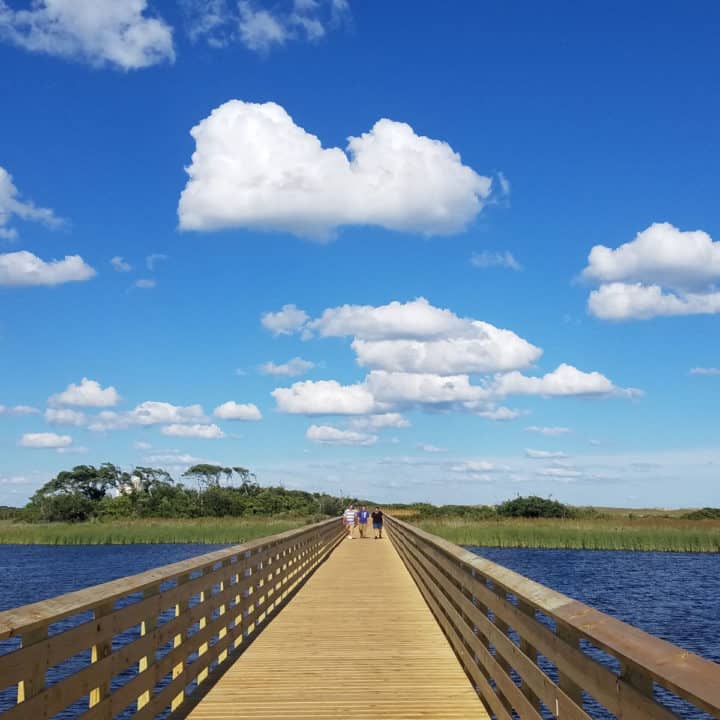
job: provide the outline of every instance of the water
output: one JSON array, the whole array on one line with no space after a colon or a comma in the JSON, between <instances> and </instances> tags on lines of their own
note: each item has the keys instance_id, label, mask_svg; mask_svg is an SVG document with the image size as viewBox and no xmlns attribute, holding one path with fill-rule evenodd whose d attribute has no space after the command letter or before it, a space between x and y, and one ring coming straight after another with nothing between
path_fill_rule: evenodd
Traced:
<instances>
[{"instance_id":1,"label":"water","mask_svg":"<svg viewBox=\"0 0 720 720\"><path fill-rule=\"evenodd\" d=\"M720 662L720 555L702 554L479 548L470 548L479 554L646 631L716 662ZM172 544L167 545L87 546L27 546L0 545L0 611L33 602L209 552L223 545ZM0 711L14 702L14 690L4 691L0 687ZM686 718L708 718L677 703L673 709ZM15 641L0 642L0 653L17 646ZM78 717L79 707L69 709L62 718ZM593 706L592 717L611 717Z\"/></svg>"},{"instance_id":2,"label":"water","mask_svg":"<svg viewBox=\"0 0 720 720\"><path fill-rule=\"evenodd\" d=\"M656 636L720 664L720 555L701 553L679 553L483 548L472 547L471 551ZM684 718L708 718L706 714L696 711L666 695L661 698ZM612 717L597 708L593 708L593 717Z\"/></svg>"}]
</instances>

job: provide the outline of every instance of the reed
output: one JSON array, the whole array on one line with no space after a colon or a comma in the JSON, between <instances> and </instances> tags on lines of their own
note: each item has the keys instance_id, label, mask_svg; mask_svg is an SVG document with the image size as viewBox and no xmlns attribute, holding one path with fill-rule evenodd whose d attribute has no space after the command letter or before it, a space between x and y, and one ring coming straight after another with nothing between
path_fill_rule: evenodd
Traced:
<instances>
[{"instance_id":1,"label":"reed","mask_svg":"<svg viewBox=\"0 0 720 720\"><path fill-rule=\"evenodd\" d=\"M419 527L457 544L469 546L572 549L681 552L720 552L720 522L711 520L693 521L671 518L650 518L641 519L619 518L608 518L588 520L536 520L522 519L479 521L466 521L459 519L436 519L416 522Z\"/></svg>"},{"instance_id":2,"label":"reed","mask_svg":"<svg viewBox=\"0 0 720 720\"><path fill-rule=\"evenodd\" d=\"M0 544L45 544L54 545L188 543L221 544L235 544L278 533L304 525L308 522L308 518L274 518L270 517L256 520L237 518L206 518L187 520L168 520L154 519L79 523L75 524L63 523L30 524L5 521L0 521Z\"/></svg>"}]
</instances>

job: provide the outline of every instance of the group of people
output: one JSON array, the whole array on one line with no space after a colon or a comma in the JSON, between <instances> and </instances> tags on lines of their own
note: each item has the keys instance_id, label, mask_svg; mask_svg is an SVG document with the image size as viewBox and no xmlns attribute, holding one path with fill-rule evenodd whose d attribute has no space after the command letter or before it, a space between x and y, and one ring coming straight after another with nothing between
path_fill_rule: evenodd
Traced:
<instances>
[{"instance_id":1,"label":"group of people","mask_svg":"<svg viewBox=\"0 0 720 720\"><path fill-rule=\"evenodd\" d=\"M345 527L348 532L348 538L353 539L355 526L359 531L359 538L365 538L368 530L369 521L371 518L374 534L374 539L382 539L383 521L383 513L377 506L371 514L364 505L357 511L351 503L343 514L343 522Z\"/></svg>"}]
</instances>

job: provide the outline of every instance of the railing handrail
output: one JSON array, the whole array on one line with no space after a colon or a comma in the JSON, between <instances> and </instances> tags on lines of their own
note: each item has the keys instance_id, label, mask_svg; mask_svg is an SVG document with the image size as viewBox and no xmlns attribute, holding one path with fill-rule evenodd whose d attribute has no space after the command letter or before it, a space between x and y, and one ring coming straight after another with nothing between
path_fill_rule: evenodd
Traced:
<instances>
[{"instance_id":1,"label":"railing handrail","mask_svg":"<svg viewBox=\"0 0 720 720\"><path fill-rule=\"evenodd\" d=\"M33 603L0 612L0 640L22 635L36 628L53 623L94 608L100 603L109 603L135 592L141 592L150 587L175 579L184 574L205 569L219 562L259 548L271 547L293 537L321 528L340 519L331 518L320 522L250 541L167 565L161 566L136 574L81 589Z\"/></svg>"},{"instance_id":2,"label":"railing handrail","mask_svg":"<svg viewBox=\"0 0 720 720\"><path fill-rule=\"evenodd\" d=\"M516 597L521 602L526 603L553 620L627 665L640 669L661 685L673 691L679 696L716 715L720 712L720 665L637 628L469 551L459 546L390 515L391 521L464 566L473 574L477 573Z\"/></svg>"}]
</instances>

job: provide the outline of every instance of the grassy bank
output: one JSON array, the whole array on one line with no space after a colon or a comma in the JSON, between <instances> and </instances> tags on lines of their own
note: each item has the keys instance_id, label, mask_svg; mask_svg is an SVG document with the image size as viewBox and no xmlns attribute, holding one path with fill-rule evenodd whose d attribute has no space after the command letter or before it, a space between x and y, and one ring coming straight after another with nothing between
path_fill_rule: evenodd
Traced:
<instances>
[{"instance_id":1,"label":"grassy bank","mask_svg":"<svg viewBox=\"0 0 720 720\"><path fill-rule=\"evenodd\" d=\"M0 544L39 544L62 545L93 544L185 543L234 544L278 533L304 525L308 520L301 518L268 518L258 519L224 518L205 518L190 520L168 520L156 519L76 523L55 523L31 524L0 521Z\"/></svg>"},{"instance_id":2,"label":"grassy bank","mask_svg":"<svg viewBox=\"0 0 720 720\"><path fill-rule=\"evenodd\" d=\"M580 520L546 519L510 519L479 521L468 521L460 519L407 520L430 532L457 544L502 547L651 551L692 552L720 552L720 521L714 520L691 521L674 518L646 517L641 518L612 517L600 519Z\"/></svg>"}]
</instances>

